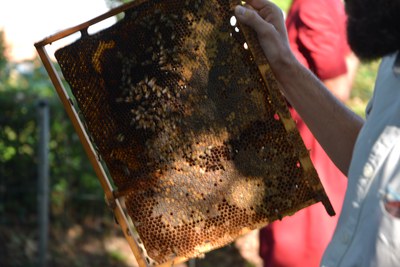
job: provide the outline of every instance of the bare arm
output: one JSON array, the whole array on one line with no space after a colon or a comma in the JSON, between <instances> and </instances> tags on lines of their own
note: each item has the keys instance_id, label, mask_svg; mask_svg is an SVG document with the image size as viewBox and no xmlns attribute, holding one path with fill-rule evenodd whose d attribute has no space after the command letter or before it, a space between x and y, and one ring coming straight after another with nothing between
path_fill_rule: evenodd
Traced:
<instances>
[{"instance_id":1,"label":"bare arm","mask_svg":"<svg viewBox=\"0 0 400 267\"><path fill-rule=\"evenodd\" d=\"M343 173L347 174L355 141L360 130L363 124L363 119L350 110L329 91L320 80L315 77L309 70L301 65L296 59L289 47L286 30L282 13L280 9L274 4L266 0L247 0L247 8L239 7L236 8L236 16L240 22L249 26L257 32L259 41L275 75L282 88L284 95L300 115L309 128L330 157Z\"/></svg>"}]
</instances>

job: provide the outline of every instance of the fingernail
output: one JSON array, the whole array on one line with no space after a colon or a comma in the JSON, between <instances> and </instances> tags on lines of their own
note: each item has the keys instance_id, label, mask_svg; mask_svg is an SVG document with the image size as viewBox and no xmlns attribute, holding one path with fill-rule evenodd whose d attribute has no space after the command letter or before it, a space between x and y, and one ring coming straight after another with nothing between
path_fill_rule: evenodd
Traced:
<instances>
[{"instance_id":1,"label":"fingernail","mask_svg":"<svg viewBox=\"0 0 400 267\"><path fill-rule=\"evenodd\" d=\"M241 6L236 6L236 9L235 7L237 14L238 14L242 16L244 16L246 12L246 8L245 8Z\"/></svg>"}]
</instances>

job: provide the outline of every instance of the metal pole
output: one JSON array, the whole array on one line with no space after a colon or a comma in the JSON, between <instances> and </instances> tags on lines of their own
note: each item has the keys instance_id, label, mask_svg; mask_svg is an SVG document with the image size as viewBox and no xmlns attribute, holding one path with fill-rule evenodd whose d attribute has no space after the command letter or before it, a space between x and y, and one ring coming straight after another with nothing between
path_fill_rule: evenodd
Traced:
<instances>
[{"instance_id":1,"label":"metal pole","mask_svg":"<svg viewBox=\"0 0 400 267\"><path fill-rule=\"evenodd\" d=\"M39 177L38 182L38 203L39 225L39 243L38 247L39 259L39 267L47 267L47 259L49 224L49 162L48 158L49 150L49 139L50 135L49 128L49 108L47 100L40 100L38 104L38 111L39 117L38 121L39 129L39 141L38 156L39 160L38 165L38 173Z\"/></svg>"}]
</instances>

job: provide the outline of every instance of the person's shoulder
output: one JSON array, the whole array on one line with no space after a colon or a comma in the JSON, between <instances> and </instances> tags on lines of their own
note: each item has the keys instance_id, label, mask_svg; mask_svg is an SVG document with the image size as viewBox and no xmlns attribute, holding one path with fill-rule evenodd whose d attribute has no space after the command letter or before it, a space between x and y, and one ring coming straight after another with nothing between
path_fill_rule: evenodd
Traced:
<instances>
[{"instance_id":1,"label":"person's shoulder","mask_svg":"<svg viewBox=\"0 0 400 267\"><path fill-rule=\"evenodd\" d=\"M333 17L331 15L327 16L320 16L323 14L331 14L335 9L332 8L332 4L328 1L322 0L303 0L297 4L297 10L299 18L302 20L309 21L307 20L316 21L321 21L325 18L329 18Z\"/></svg>"}]
</instances>

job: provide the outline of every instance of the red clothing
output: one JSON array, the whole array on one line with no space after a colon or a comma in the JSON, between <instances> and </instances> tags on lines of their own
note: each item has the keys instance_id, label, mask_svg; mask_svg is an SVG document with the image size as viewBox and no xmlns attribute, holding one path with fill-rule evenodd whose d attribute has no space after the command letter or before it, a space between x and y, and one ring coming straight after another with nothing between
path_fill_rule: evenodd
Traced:
<instances>
[{"instance_id":1,"label":"red clothing","mask_svg":"<svg viewBox=\"0 0 400 267\"><path fill-rule=\"evenodd\" d=\"M260 231L260 256L264 259L264 267L314 267L319 266L322 256L333 234L342 205L347 184L347 180L331 161L296 112L292 109L291 111L306 147L310 150L310 156L330 200L337 214L334 218L329 216L321 203L313 205L279 221L272 223ZM290 45L298 60L314 72L322 80L330 78L346 73L345 55L350 51L346 40L345 13L341 0L294 0L286 20Z\"/></svg>"},{"instance_id":2,"label":"red clothing","mask_svg":"<svg viewBox=\"0 0 400 267\"><path fill-rule=\"evenodd\" d=\"M338 76L347 72L345 56L349 53L350 49L347 43L346 32L346 16L343 4L340 0L294 0L287 16L286 23L290 45L297 59L316 74L322 80Z\"/></svg>"}]
</instances>

